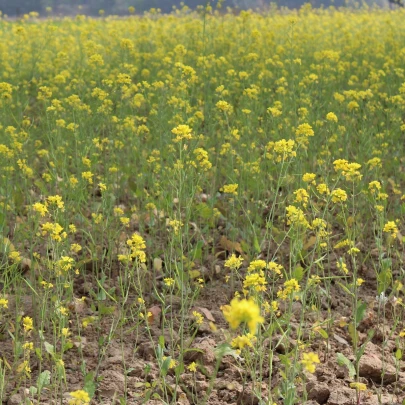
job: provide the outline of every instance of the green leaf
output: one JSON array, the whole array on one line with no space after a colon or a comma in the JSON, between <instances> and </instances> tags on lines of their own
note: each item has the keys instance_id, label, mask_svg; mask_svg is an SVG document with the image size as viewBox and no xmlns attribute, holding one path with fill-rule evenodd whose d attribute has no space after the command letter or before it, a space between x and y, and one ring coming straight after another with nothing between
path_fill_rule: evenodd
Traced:
<instances>
[{"instance_id":1,"label":"green leaf","mask_svg":"<svg viewBox=\"0 0 405 405\"><path fill-rule=\"evenodd\" d=\"M324 339L328 339L328 337L329 337L327 332L323 329L317 329L317 331Z\"/></svg>"},{"instance_id":2,"label":"green leaf","mask_svg":"<svg viewBox=\"0 0 405 405\"><path fill-rule=\"evenodd\" d=\"M63 347L63 352L65 352L73 348L73 346L74 346L72 342L69 341L65 343Z\"/></svg>"},{"instance_id":3,"label":"green leaf","mask_svg":"<svg viewBox=\"0 0 405 405\"><path fill-rule=\"evenodd\" d=\"M116 308L116 306L106 306L100 302L98 308L99 314L102 315L111 315L115 312Z\"/></svg>"},{"instance_id":4,"label":"green leaf","mask_svg":"<svg viewBox=\"0 0 405 405\"><path fill-rule=\"evenodd\" d=\"M53 355L55 354L54 350L54 346L49 343L45 341L44 344L45 349L47 353Z\"/></svg>"},{"instance_id":5,"label":"green leaf","mask_svg":"<svg viewBox=\"0 0 405 405\"><path fill-rule=\"evenodd\" d=\"M304 270L303 267L299 266L297 266L294 271L294 277L299 283L303 278L304 274Z\"/></svg>"},{"instance_id":6,"label":"green leaf","mask_svg":"<svg viewBox=\"0 0 405 405\"><path fill-rule=\"evenodd\" d=\"M94 373L95 372L91 371L85 375L84 384L84 385L83 389L89 394L90 398L93 398L96 390L96 385L94 379Z\"/></svg>"},{"instance_id":7,"label":"green leaf","mask_svg":"<svg viewBox=\"0 0 405 405\"><path fill-rule=\"evenodd\" d=\"M17 212L21 212L23 210L24 202L24 193L20 190L16 190L13 194L13 198L15 206L15 208Z\"/></svg>"},{"instance_id":8,"label":"green leaf","mask_svg":"<svg viewBox=\"0 0 405 405\"><path fill-rule=\"evenodd\" d=\"M158 341L160 348L164 349L165 345L165 337L162 335L160 335Z\"/></svg>"},{"instance_id":9,"label":"green leaf","mask_svg":"<svg viewBox=\"0 0 405 405\"><path fill-rule=\"evenodd\" d=\"M286 381L288 379L285 373L281 370L279 370L279 372L283 379L284 380Z\"/></svg>"},{"instance_id":10,"label":"green leaf","mask_svg":"<svg viewBox=\"0 0 405 405\"><path fill-rule=\"evenodd\" d=\"M359 362L365 351L367 344L371 341L373 336L374 336L374 329L370 329L372 330L369 330L367 338L360 347L356 354L356 358L357 362Z\"/></svg>"},{"instance_id":11,"label":"green leaf","mask_svg":"<svg viewBox=\"0 0 405 405\"><path fill-rule=\"evenodd\" d=\"M367 304L360 301L359 301L357 306L356 313L356 327L360 324L363 319L364 319L366 310L367 308Z\"/></svg>"},{"instance_id":12,"label":"green leaf","mask_svg":"<svg viewBox=\"0 0 405 405\"><path fill-rule=\"evenodd\" d=\"M42 360L42 352L40 348L38 347L36 348L35 349L35 353L37 357L41 362Z\"/></svg>"},{"instance_id":13,"label":"green leaf","mask_svg":"<svg viewBox=\"0 0 405 405\"><path fill-rule=\"evenodd\" d=\"M179 363L175 369L176 373L176 375L181 375L184 371L184 363Z\"/></svg>"},{"instance_id":14,"label":"green leaf","mask_svg":"<svg viewBox=\"0 0 405 405\"><path fill-rule=\"evenodd\" d=\"M217 360L222 358L223 356L230 355L234 357L235 358L239 357L234 349L232 349L230 345L226 343L224 343L219 345L214 349L214 353Z\"/></svg>"},{"instance_id":15,"label":"green leaf","mask_svg":"<svg viewBox=\"0 0 405 405\"><path fill-rule=\"evenodd\" d=\"M354 324L352 323L351 322L348 326L348 331L352 341L352 345L355 345L358 341L359 339L358 332Z\"/></svg>"},{"instance_id":16,"label":"green leaf","mask_svg":"<svg viewBox=\"0 0 405 405\"><path fill-rule=\"evenodd\" d=\"M37 383L38 391L42 391L42 388L50 384L50 378L51 374L49 370L45 370L38 376Z\"/></svg>"},{"instance_id":17,"label":"green leaf","mask_svg":"<svg viewBox=\"0 0 405 405\"><path fill-rule=\"evenodd\" d=\"M261 253L261 248L257 237L255 236L253 241L253 245L256 252L257 253Z\"/></svg>"},{"instance_id":18,"label":"green leaf","mask_svg":"<svg viewBox=\"0 0 405 405\"><path fill-rule=\"evenodd\" d=\"M386 268L379 272L378 276L377 277L377 286L378 286L377 290L378 294L382 294L381 293L386 291L386 289L390 286L392 279L392 273L390 268Z\"/></svg>"},{"instance_id":19,"label":"green leaf","mask_svg":"<svg viewBox=\"0 0 405 405\"><path fill-rule=\"evenodd\" d=\"M163 376L166 376L169 369L171 360L171 356L168 356L163 362L161 367L161 371Z\"/></svg>"},{"instance_id":20,"label":"green leaf","mask_svg":"<svg viewBox=\"0 0 405 405\"><path fill-rule=\"evenodd\" d=\"M403 356L402 350L399 348L398 348L395 353L395 357L397 361L398 359L398 361L402 359L402 354Z\"/></svg>"},{"instance_id":21,"label":"green leaf","mask_svg":"<svg viewBox=\"0 0 405 405\"><path fill-rule=\"evenodd\" d=\"M356 374L356 371L354 366L351 361L347 358L341 353L337 353L337 361L340 366L346 366L348 370L350 379L351 378L352 380Z\"/></svg>"},{"instance_id":22,"label":"green leaf","mask_svg":"<svg viewBox=\"0 0 405 405\"><path fill-rule=\"evenodd\" d=\"M288 354L286 355L279 354L279 356L281 363L287 367L287 368L290 367L291 364L290 357Z\"/></svg>"},{"instance_id":23,"label":"green leaf","mask_svg":"<svg viewBox=\"0 0 405 405\"><path fill-rule=\"evenodd\" d=\"M339 282L336 283L349 295L353 297L354 297L354 295L346 286Z\"/></svg>"},{"instance_id":24,"label":"green leaf","mask_svg":"<svg viewBox=\"0 0 405 405\"><path fill-rule=\"evenodd\" d=\"M190 256L192 261L197 260L201 260L202 258L202 249L204 245L204 243L203 241L199 241L195 244L197 245L191 251L189 255Z\"/></svg>"},{"instance_id":25,"label":"green leaf","mask_svg":"<svg viewBox=\"0 0 405 405\"><path fill-rule=\"evenodd\" d=\"M196 205L196 209L201 219L206 219L206 220L210 219L214 216L214 212L212 208L206 204L205 203L201 203Z\"/></svg>"}]
</instances>

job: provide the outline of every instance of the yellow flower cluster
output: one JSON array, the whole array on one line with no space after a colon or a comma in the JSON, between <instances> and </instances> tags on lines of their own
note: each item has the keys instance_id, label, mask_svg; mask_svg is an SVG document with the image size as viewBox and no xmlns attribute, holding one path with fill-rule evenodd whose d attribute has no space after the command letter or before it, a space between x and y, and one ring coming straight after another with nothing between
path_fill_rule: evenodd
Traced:
<instances>
[{"instance_id":1,"label":"yellow flower cluster","mask_svg":"<svg viewBox=\"0 0 405 405\"><path fill-rule=\"evenodd\" d=\"M262 324L264 320L260 313L260 309L258 305L251 299L247 300L245 299L239 300L238 298L234 298L229 305L224 306L222 309L225 318L228 322L231 328L234 329L238 328L241 323L246 323L249 329L250 333L254 335L256 334L258 325Z\"/></svg>"}]
</instances>

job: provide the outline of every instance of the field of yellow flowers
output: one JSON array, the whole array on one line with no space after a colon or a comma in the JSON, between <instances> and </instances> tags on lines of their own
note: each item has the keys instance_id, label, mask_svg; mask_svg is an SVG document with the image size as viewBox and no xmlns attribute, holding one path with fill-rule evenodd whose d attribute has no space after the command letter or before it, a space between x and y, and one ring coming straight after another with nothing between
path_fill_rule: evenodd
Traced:
<instances>
[{"instance_id":1,"label":"field of yellow flowers","mask_svg":"<svg viewBox=\"0 0 405 405\"><path fill-rule=\"evenodd\" d=\"M0 19L0 404L181 404L294 405L404 404L405 375L404 270L405 156L405 11L360 8L313 10L308 5L296 12L281 10L227 12L201 7L194 11L184 8L164 16L154 9L142 16L41 18L34 12L17 20Z\"/></svg>"}]
</instances>

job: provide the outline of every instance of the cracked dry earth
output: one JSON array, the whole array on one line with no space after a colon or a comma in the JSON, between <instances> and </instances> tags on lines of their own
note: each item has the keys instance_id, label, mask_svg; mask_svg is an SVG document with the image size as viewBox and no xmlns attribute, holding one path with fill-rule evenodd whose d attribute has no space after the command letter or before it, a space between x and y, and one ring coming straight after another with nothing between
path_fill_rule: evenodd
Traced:
<instances>
[{"instance_id":1,"label":"cracked dry earth","mask_svg":"<svg viewBox=\"0 0 405 405\"><path fill-rule=\"evenodd\" d=\"M150 336L146 330L136 336L129 326L118 336L114 336L101 362L98 362L99 353L97 333L92 326L85 329L80 342L75 338L73 348L66 353L65 364L68 389L59 403L68 404L68 391L82 389L81 355L85 361L88 370L98 370L99 382L93 404L119 404L119 398L126 394L128 404L162 404L160 399L145 399L146 386L158 380L159 372L156 362L155 349L159 336L164 335L166 340L177 337L176 331L161 330L158 316L150 326ZM191 347L198 350L186 352L185 363L198 362L202 367L195 373L186 371L182 374L180 384L176 386L174 374L170 369L166 379L170 397L176 392L177 405L200 404L210 390L209 376L214 372L216 361L214 349L225 340L223 331L229 329L219 306L229 303L230 289L220 280L213 278L207 285L195 307L204 314L204 320ZM405 396L405 363L401 360L399 370L395 368L394 356L397 346L389 324L376 325L378 303L365 286L362 298L368 305L368 314L359 327L360 340L364 342L370 329L375 329L376 333L367 345L359 367L360 382L367 384L367 391L362 392L360 405L394 405L403 403ZM335 322L327 341L320 337L313 339L309 349L319 354L320 362L314 374L306 373L306 381L297 381L297 389L301 394L306 387L308 405L348 405L357 404L355 390L349 387L350 381L347 368L338 365L336 354L340 352L350 360L355 360L347 327ZM251 376L231 355L223 357L218 373L206 403L212 405L255 405L267 403L269 384L272 390L281 383L280 367L281 363L280 356L285 352L285 346L278 335L264 341L264 348L277 345L272 363L273 371L270 379L268 367L264 366L261 373L263 380L253 384ZM335 318L351 315L348 304L339 294L339 290L335 287L331 290L334 295L331 300ZM26 388L19 388L10 386L6 405L22 404ZM292 330L297 330L302 304L295 302L291 322ZM1 344L3 356L12 353L12 341L3 337ZM93 314L89 303L75 309L84 317ZM112 319L105 318L103 326L106 334L111 326ZM46 397L49 392L44 391L42 404L57 403ZM392 305L387 303L385 320L389 322ZM25 301L26 312L30 312L32 301L26 296ZM306 323L313 325L314 319L309 312L306 316ZM208 324L214 320L218 330L214 333ZM284 402L273 395L273 401L280 405ZM39 371L32 365L33 379ZM162 389L157 386L154 392L163 394ZM261 393L261 401L253 391ZM289 341L292 345L296 343L292 336ZM269 359L265 356L264 365Z\"/></svg>"}]
</instances>

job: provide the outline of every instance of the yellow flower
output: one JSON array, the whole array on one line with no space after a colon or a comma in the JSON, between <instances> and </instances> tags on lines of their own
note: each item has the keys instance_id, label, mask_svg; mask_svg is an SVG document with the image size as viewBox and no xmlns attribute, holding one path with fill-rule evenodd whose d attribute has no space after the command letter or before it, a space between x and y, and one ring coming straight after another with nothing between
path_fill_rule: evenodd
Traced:
<instances>
[{"instance_id":1,"label":"yellow flower","mask_svg":"<svg viewBox=\"0 0 405 405\"><path fill-rule=\"evenodd\" d=\"M246 322L251 334L255 334L257 330L258 325L264 323L264 318L260 314L260 309L258 305L251 299L248 300L244 299L240 300L237 298L235 298L231 301L230 305L224 306L222 310L225 318L229 323L231 328L236 329L242 323Z\"/></svg>"},{"instance_id":2,"label":"yellow flower","mask_svg":"<svg viewBox=\"0 0 405 405\"><path fill-rule=\"evenodd\" d=\"M353 382L351 383L350 384L350 388L353 388L357 390L358 391L363 391L367 390L367 388L366 384L358 382Z\"/></svg>"},{"instance_id":3,"label":"yellow flower","mask_svg":"<svg viewBox=\"0 0 405 405\"><path fill-rule=\"evenodd\" d=\"M19 252L15 251L9 253L8 258L14 263L20 263L22 259Z\"/></svg>"},{"instance_id":4,"label":"yellow flower","mask_svg":"<svg viewBox=\"0 0 405 405\"><path fill-rule=\"evenodd\" d=\"M390 233L393 238L395 238L398 232L398 228L395 222L393 221L389 221L384 225L383 232L388 233Z\"/></svg>"},{"instance_id":5,"label":"yellow flower","mask_svg":"<svg viewBox=\"0 0 405 405\"><path fill-rule=\"evenodd\" d=\"M25 342L23 345L23 349L28 352L33 351L34 347L33 342Z\"/></svg>"},{"instance_id":6,"label":"yellow flower","mask_svg":"<svg viewBox=\"0 0 405 405\"><path fill-rule=\"evenodd\" d=\"M169 367L167 368L171 369L175 368L177 365L177 361L174 359L170 358ZM165 356L163 356L162 359L164 361L168 358Z\"/></svg>"},{"instance_id":7,"label":"yellow flower","mask_svg":"<svg viewBox=\"0 0 405 405\"><path fill-rule=\"evenodd\" d=\"M174 285L175 281L173 278L164 278L164 284L169 287L170 287Z\"/></svg>"},{"instance_id":8,"label":"yellow flower","mask_svg":"<svg viewBox=\"0 0 405 405\"><path fill-rule=\"evenodd\" d=\"M372 194L373 192L373 194L377 192L381 189L381 183L378 181L371 181L368 186L369 189Z\"/></svg>"},{"instance_id":9,"label":"yellow flower","mask_svg":"<svg viewBox=\"0 0 405 405\"><path fill-rule=\"evenodd\" d=\"M87 180L89 184L93 184L93 178L94 174L93 173L89 171L84 171L86 172L82 172L82 175L81 173L83 179Z\"/></svg>"},{"instance_id":10,"label":"yellow flower","mask_svg":"<svg viewBox=\"0 0 405 405\"><path fill-rule=\"evenodd\" d=\"M23 318L23 323L24 331L27 332L28 332L33 329L33 319L27 316Z\"/></svg>"},{"instance_id":11,"label":"yellow flower","mask_svg":"<svg viewBox=\"0 0 405 405\"><path fill-rule=\"evenodd\" d=\"M287 207L286 206L287 216L287 224L289 225L296 226L300 225L306 228L310 228L310 226L307 220L306 220L304 212L301 209L291 205Z\"/></svg>"},{"instance_id":12,"label":"yellow flower","mask_svg":"<svg viewBox=\"0 0 405 405\"><path fill-rule=\"evenodd\" d=\"M175 128L173 128L171 132L177 136L172 140L175 142L179 142L183 140L191 140L192 138L192 132L191 128L187 125L180 125Z\"/></svg>"},{"instance_id":13,"label":"yellow flower","mask_svg":"<svg viewBox=\"0 0 405 405\"><path fill-rule=\"evenodd\" d=\"M229 268L232 270L238 270L241 266L243 262L244 259L240 256L238 257L237 258L235 254L233 254L225 261L224 266L225 267Z\"/></svg>"},{"instance_id":14,"label":"yellow flower","mask_svg":"<svg viewBox=\"0 0 405 405\"><path fill-rule=\"evenodd\" d=\"M156 210L156 205L153 203L148 203L145 205L145 209L148 211L152 211Z\"/></svg>"},{"instance_id":15,"label":"yellow flower","mask_svg":"<svg viewBox=\"0 0 405 405\"><path fill-rule=\"evenodd\" d=\"M98 186L101 192L106 191L107 189L107 188L106 184L105 184L101 182L98 184Z\"/></svg>"},{"instance_id":16,"label":"yellow flower","mask_svg":"<svg viewBox=\"0 0 405 405\"><path fill-rule=\"evenodd\" d=\"M316 187L318 192L322 195L325 194L325 195L329 195L330 193L330 191L327 185L323 183L320 184Z\"/></svg>"},{"instance_id":17,"label":"yellow flower","mask_svg":"<svg viewBox=\"0 0 405 405\"><path fill-rule=\"evenodd\" d=\"M30 363L29 365L29 360L24 360L17 368L17 372L20 373L25 372L27 376L30 376L31 372Z\"/></svg>"},{"instance_id":18,"label":"yellow flower","mask_svg":"<svg viewBox=\"0 0 405 405\"><path fill-rule=\"evenodd\" d=\"M168 223L169 227L171 227L173 231L174 235L178 235L180 230L183 225L184 224L180 221L175 219L171 220L169 220Z\"/></svg>"},{"instance_id":19,"label":"yellow flower","mask_svg":"<svg viewBox=\"0 0 405 405\"><path fill-rule=\"evenodd\" d=\"M260 259L258 260L251 261L247 270L249 272L259 271L265 269L266 267L266 262L263 260Z\"/></svg>"},{"instance_id":20,"label":"yellow flower","mask_svg":"<svg viewBox=\"0 0 405 405\"><path fill-rule=\"evenodd\" d=\"M347 199L347 193L343 190L339 188L336 189L331 192L332 202L336 203L340 202L342 203L346 201Z\"/></svg>"},{"instance_id":21,"label":"yellow flower","mask_svg":"<svg viewBox=\"0 0 405 405\"><path fill-rule=\"evenodd\" d=\"M315 178L316 180L316 174L312 173L305 173L302 178L303 181L307 183L310 183L314 185L316 184Z\"/></svg>"},{"instance_id":22,"label":"yellow flower","mask_svg":"<svg viewBox=\"0 0 405 405\"><path fill-rule=\"evenodd\" d=\"M341 260L336 263L337 268L343 272L343 273L348 274L348 272L347 265Z\"/></svg>"},{"instance_id":23,"label":"yellow flower","mask_svg":"<svg viewBox=\"0 0 405 405\"><path fill-rule=\"evenodd\" d=\"M208 156L208 152L202 148L198 148L196 149L195 149L193 153L194 153L198 166L204 171L208 171L212 166L212 164L209 160Z\"/></svg>"},{"instance_id":24,"label":"yellow flower","mask_svg":"<svg viewBox=\"0 0 405 405\"><path fill-rule=\"evenodd\" d=\"M187 369L192 372L196 372L197 370L197 364L194 362L192 362L188 367L187 365Z\"/></svg>"},{"instance_id":25,"label":"yellow flower","mask_svg":"<svg viewBox=\"0 0 405 405\"><path fill-rule=\"evenodd\" d=\"M351 163L344 159L338 159L333 162L335 170L336 171L341 173L346 179L346 180L353 181L357 179L359 180L363 177L362 176L359 170L361 167L361 165L355 162Z\"/></svg>"},{"instance_id":26,"label":"yellow flower","mask_svg":"<svg viewBox=\"0 0 405 405\"><path fill-rule=\"evenodd\" d=\"M46 205L49 206L49 205L54 206L55 206L63 211L64 211L64 203L61 196L57 195L53 196L51 196L47 197L46 201Z\"/></svg>"},{"instance_id":27,"label":"yellow flower","mask_svg":"<svg viewBox=\"0 0 405 405\"><path fill-rule=\"evenodd\" d=\"M260 273L253 273L246 275L245 279L243 283L243 287L244 289L248 289L250 287L254 287L255 290L259 292L260 291L265 291L267 287L265 287L267 283L263 271L258 272Z\"/></svg>"},{"instance_id":28,"label":"yellow flower","mask_svg":"<svg viewBox=\"0 0 405 405\"><path fill-rule=\"evenodd\" d=\"M42 280L41 282L41 286L42 285L44 289L49 289L53 288L53 284L51 283L46 282L48 281Z\"/></svg>"},{"instance_id":29,"label":"yellow flower","mask_svg":"<svg viewBox=\"0 0 405 405\"><path fill-rule=\"evenodd\" d=\"M310 137L314 136L314 132L312 128L308 123L303 123L305 124L300 124L297 128L295 132L296 138L298 143L304 145L304 146L308 144L308 137Z\"/></svg>"},{"instance_id":30,"label":"yellow flower","mask_svg":"<svg viewBox=\"0 0 405 405\"><path fill-rule=\"evenodd\" d=\"M309 199L309 195L306 189L301 188L295 191L294 192L295 198L294 202L303 203L304 207L305 207Z\"/></svg>"},{"instance_id":31,"label":"yellow flower","mask_svg":"<svg viewBox=\"0 0 405 405\"><path fill-rule=\"evenodd\" d=\"M300 287L298 281L294 278L291 279L284 282L284 288L279 290L277 293L277 295L280 299L285 300L290 297L292 293L297 293L300 291Z\"/></svg>"},{"instance_id":32,"label":"yellow flower","mask_svg":"<svg viewBox=\"0 0 405 405\"><path fill-rule=\"evenodd\" d=\"M8 302L9 302L8 300L4 298L0 298L0 307L4 308L8 308Z\"/></svg>"},{"instance_id":33,"label":"yellow flower","mask_svg":"<svg viewBox=\"0 0 405 405\"><path fill-rule=\"evenodd\" d=\"M130 247L131 251L131 257L138 260L143 263L146 261L146 255L144 251L143 251L146 247L146 245L144 239L139 235L135 233L134 233L131 238L127 240L127 245Z\"/></svg>"},{"instance_id":34,"label":"yellow flower","mask_svg":"<svg viewBox=\"0 0 405 405\"><path fill-rule=\"evenodd\" d=\"M82 248L79 244L73 243L72 245L71 243L70 249L72 252L77 253L81 251L82 249Z\"/></svg>"},{"instance_id":35,"label":"yellow flower","mask_svg":"<svg viewBox=\"0 0 405 405\"><path fill-rule=\"evenodd\" d=\"M74 267L75 262L73 258L66 256L62 256L55 264L56 270L66 272L70 270Z\"/></svg>"},{"instance_id":36,"label":"yellow flower","mask_svg":"<svg viewBox=\"0 0 405 405\"><path fill-rule=\"evenodd\" d=\"M219 190L227 194L230 194L237 195L238 184L227 184L229 185L225 185Z\"/></svg>"},{"instance_id":37,"label":"yellow flower","mask_svg":"<svg viewBox=\"0 0 405 405\"><path fill-rule=\"evenodd\" d=\"M355 255L361 251L358 248L354 247L353 247L349 249L347 253L351 255Z\"/></svg>"},{"instance_id":38,"label":"yellow flower","mask_svg":"<svg viewBox=\"0 0 405 405\"><path fill-rule=\"evenodd\" d=\"M71 391L69 395L73 398L69 401L69 405L89 405L90 403L90 397L88 393L86 391L82 390L78 390L73 392L72 393Z\"/></svg>"},{"instance_id":39,"label":"yellow flower","mask_svg":"<svg viewBox=\"0 0 405 405\"><path fill-rule=\"evenodd\" d=\"M253 334L249 333L245 335L238 336L232 340L231 345L231 346L235 348L242 349L246 346L252 347L254 342L256 341L256 337Z\"/></svg>"},{"instance_id":40,"label":"yellow flower","mask_svg":"<svg viewBox=\"0 0 405 405\"><path fill-rule=\"evenodd\" d=\"M42 217L45 216L48 211L48 210L45 204L43 204L38 202L34 204L33 203L32 209L33 207L33 210L39 213Z\"/></svg>"},{"instance_id":41,"label":"yellow flower","mask_svg":"<svg viewBox=\"0 0 405 405\"><path fill-rule=\"evenodd\" d=\"M337 118L336 114L332 113L334 112L330 112L326 115L326 119L329 121L336 122L334 123L338 122L338 118Z\"/></svg>"},{"instance_id":42,"label":"yellow flower","mask_svg":"<svg viewBox=\"0 0 405 405\"><path fill-rule=\"evenodd\" d=\"M193 315L195 319L195 321L197 325L201 325L203 322L203 318L202 314L201 314L198 312L197 311L193 311Z\"/></svg>"},{"instance_id":43,"label":"yellow flower","mask_svg":"<svg viewBox=\"0 0 405 405\"><path fill-rule=\"evenodd\" d=\"M320 362L318 355L316 353L310 352L312 353L303 353L301 363L304 367L305 369L311 373L315 373L316 368L315 364L319 364Z\"/></svg>"},{"instance_id":44,"label":"yellow flower","mask_svg":"<svg viewBox=\"0 0 405 405\"><path fill-rule=\"evenodd\" d=\"M339 249L344 247L347 246L353 246L354 244L354 242L349 240L350 239L345 239L343 240L342 240L335 245L334 246L335 249Z\"/></svg>"},{"instance_id":45,"label":"yellow flower","mask_svg":"<svg viewBox=\"0 0 405 405\"><path fill-rule=\"evenodd\" d=\"M278 264L275 262L272 261L267 264L267 269L279 275L281 275L281 273L283 270L283 266Z\"/></svg>"},{"instance_id":46,"label":"yellow flower","mask_svg":"<svg viewBox=\"0 0 405 405\"><path fill-rule=\"evenodd\" d=\"M381 159L377 157L371 159L366 163L372 168L379 167L381 168L382 166Z\"/></svg>"},{"instance_id":47,"label":"yellow flower","mask_svg":"<svg viewBox=\"0 0 405 405\"><path fill-rule=\"evenodd\" d=\"M227 113L231 113L232 111L232 106L230 104L225 101L221 100L216 103L216 107L221 111Z\"/></svg>"},{"instance_id":48,"label":"yellow flower","mask_svg":"<svg viewBox=\"0 0 405 405\"><path fill-rule=\"evenodd\" d=\"M296 151L294 150L295 146L295 141L290 139L289 140L283 139L280 140L275 142L270 142L268 143L266 148L269 152L273 149L276 155L276 162L280 162L285 160L296 156ZM265 155L270 158L270 155Z\"/></svg>"},{"instance_id":49,"label":"yellow flower","mask_svg":"<svg viewBox=\"0 0 405 405\"><path fill-rule=\"evenodd\" d=\"M61 334L65 337L68 337L70 334L69 328L62 328Z\"/></svg>"}]
</instances>

